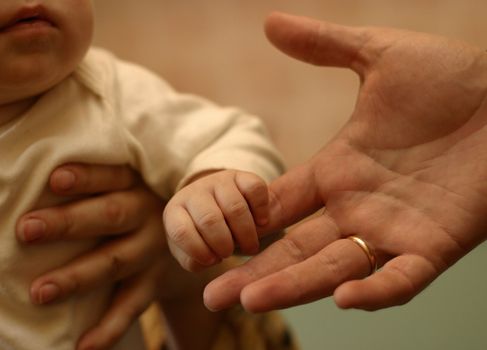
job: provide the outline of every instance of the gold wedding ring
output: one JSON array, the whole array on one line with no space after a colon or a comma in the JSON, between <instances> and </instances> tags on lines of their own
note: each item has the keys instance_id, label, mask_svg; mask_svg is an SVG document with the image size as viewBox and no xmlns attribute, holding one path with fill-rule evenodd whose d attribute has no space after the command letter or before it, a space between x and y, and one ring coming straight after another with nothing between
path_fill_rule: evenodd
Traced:
<instances>
[{"instance_id":1,"label":"gold wedding ring","mask_svg":"<svg viewBox=\"0 0 487 350\"><path fill-rule=\"evenodd\" d=\"M353 235L346 238L357 244L363 251L366 255L369 261L370 267L370 273L369 275L373 273L377 270L377 260L375 255L372 250L367 244L364 240L356 236Z\"/></svg>"}]
</instances>

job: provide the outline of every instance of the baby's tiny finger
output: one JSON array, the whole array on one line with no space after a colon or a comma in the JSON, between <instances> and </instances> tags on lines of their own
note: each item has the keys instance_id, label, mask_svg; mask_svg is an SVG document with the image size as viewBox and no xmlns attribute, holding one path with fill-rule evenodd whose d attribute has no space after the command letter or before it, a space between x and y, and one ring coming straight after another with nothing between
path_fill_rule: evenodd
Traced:
<instances>
[{"instance_id":1,"label":"baby's tiny finger","mask_svg":"<svg viewBox=\"0 0 487 350\"><path fill-rule=\"evenodd\" d=\"M263 226L267 224L269 219L269 193L267 185L263 179L253 174L249 173L240 172L236 174L235 182L236 182L238 188L246 200L251 211L255 222L258 226Z\"/></svg>"},{"instance_id":2,"label":"baby's tiny finger","mask_svg":"<svg viewBox=\"0 0 487 350\"><path fill-rule=\"evenodd\" d=\"M322 215L299 224L292 229L288 234L251 259L241 266L225 273L208 284L205 289L204 296L207 307L213 310L221 310L236 304L239 300L243 289L248 285L284 270L289 267L297 265L316 254L322 249L340 237L337 227L330 217ZM271 307L275 301L266 294L260 301L266 303ZM310 273L317 274L316 267Z\"/></svg>"},{"instance_id":3,"label":"baby's tiny finger","mask_svg":"<svg viewBox=\"0 0 487 350\"><path fill-rule=\"evenodd\" d=\"M259 248L259 243L256 229L250 209L246 200L240 192L233 182L231 184L227 183L223 184L215 189L215 198L219 207L225 218L227 224L235 240L238 244L241 252L247 254L254 254L258 252Z\"/></svg>"},{"instance_id":4,"label":"baby's tiny finger","mask_svg":"<svg viewBox=\"0 0 487 350\"><path fill-rule=\"evenodd\" d=\"M190 215L185 208L178 205L172 205L169 203L164 212L164 223L168 240L168 244L171 252L185 269L189 269L193 265L188 262L193 260L204 266L214 265L219 259L211 249L207 245L196 228Z\"/></svg>"},{"instance_id":5,"label":"baby's tiny finger","mask_svg":"<svg viewBox=\"0 0 487 350\"><path fill-rule=\"evenodd\" d=\"M182 268L190 272L196 272L200 271L209 266L214 265L220 261L220 259L216 257L213 261L212 259L210 264L202 264L200 263L190 256L179 247L175 245L169 241L168 244L169 249L172 255Z\"/></svg>"},{"instance_id":6,"label":"baby's tiny finger","mask_svg":"<svg viewBox=\"0 0 487 350\"><path fill-rule=\"evenodd\" d=\"M234 252L234 244L232 235L226 221L226 217L217 203L213 195L208 194L206 195L195 196L187 204L187 208L189 213L193 219L194 224L197 230L210 249L221 258L229 257Z\"/></svg>"}]
</instances>

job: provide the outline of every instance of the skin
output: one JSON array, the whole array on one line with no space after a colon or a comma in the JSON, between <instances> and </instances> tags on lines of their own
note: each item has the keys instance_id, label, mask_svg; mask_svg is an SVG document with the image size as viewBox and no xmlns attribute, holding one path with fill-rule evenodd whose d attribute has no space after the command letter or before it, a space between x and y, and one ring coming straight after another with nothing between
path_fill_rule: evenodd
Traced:
<instances>
[{"instance_id":1,"label":"skin","mask_svg":"<svg viewBox=\"0 0 487 350\"><path fill-rule=\"evenodd\" d=\"M27 110L39 95L53 87L73 72L75 68L84 56L91 42L93 30L93 8L90 0L68 0L64 1L48 0L43 1L11 0L3 0L0 4L0 124L4 124ZM49 21L37 21L36 25L26 26L9 26L20 9L40 9L47 17Z\"/></svg>"},{"instance_id":2,"label":"skin","mask_svg":"<svg viewBox=\"0 0 487 350\"><path fill-rule=\"evenodd\" d=\"M72 164L55 170L50 179L50 190L61 196L76 196L82 199L63 206L31 212L19 219L16 232L19 241L23 244L45 244L54 240L77 239L93 236L111 238L97 249L72 261L68 264L45 274L32 282L30 293L33 303L43 305L61 300L75 293L81 293L104 284L118 282L119 287L114 296L112 305L96 326L86 332L79 342L77 349L106 349L115 343L151 302L158 299L170 326L172 343L179 349L193 349L200 345L208 347L221 316L205 311L200 296L208 278L216 276L224 267L212 270L198 279L191 286L191 292L185 292L190 277L177 267L167 250L160 216L165 204L140 183L134 173L125 167L81 166ZM41 94L53 87L73 72L90 46L93 29L93 10L91 0L1 0L0 5L0 125L7 123L28 110ZM21 9L30 11L31 15L43 14L43 19L27 25L11 26L12 22ZM169 275L181 284L171 282L172 292L161 292L163 283ZM202 331L188 338L186 323ZM176 300L173 295L185 296Z\"/></svg>"},{"instance_id":3,"label":"skin","mask_svg":"<svg viewBox=\"0 0 487 350\"><path fill-rule=\"evenodd\" d=\"M108 310L95 327L84 334L78 345L78 349L103 349L113 345L133 322L158 295L167 257L160 255L167 248L159 215L165 205L159 198L138 182L138 178L126 167L113 168L102 166L82 168L74 163L55 170L50 177L50 189L58 195L70 197L81 196L85 198L59 207L43 209L28 213L20 218L17 225L17 238L24 244L47 244L51 241L62 240L77 240L92 236L112 238L98 248L34 280L30 288L31 299L35 304L42 305L62 300L75 293L82 293L104 284L118 283L119 287ZM25 241L25 232L33 219L44 223L45 228L40 237L33 241Z\"/></svg>"},{"instance_id":4,"label":"skin","mask_svg":"<svg viewBox=\"0 0 487 350\"><path fill-rule=\"evenodd\" d=\"M361 87L355 110L346 126L317 155L271 184L269 224L260 233L287 226L326 206L326 210L291 229L286 237L280 240L242 266L223 275L205 288L206 305L213 309L222 309L240 301L250 311L260 311L300 304L332 295L340 307L372 310L406 303L449 267L485 239L484 214L487 208L485 181L487 170L485 164L487 108L487 58L483 51L464 43L429 35L384 28L350 28L314 20L274 13L266 21L266 31L269 38L279 49L296 58L319 66L335 66L353 69L361 78ZM354 242L343 238L353 234L363 238L377 255L381 271L365 278L371 272L368 258ZM79 168L80 174L92 174L91 181L81 180L82 185L102 181L108 176L99 169L84 166ZM107 278L110 273L90 268L91 277L78 283L88 289L90 281ZM120 208L131 207L122 195L119 199ZM125 267L135 262L132 256L122 258ZM91 212L92 225L101 222L99 216ZM88 211L94 208L93 203L79 202ZM105 327L100 336L113 333L113 329ZM102 192L115 190L108 181ZM125 314L124 307L114 308L114 313ZM116 254L116 248L101 253ZM137 303L145 301L140 293ZM124 170L112 168L119 175ZM120 224L118 232L126 232ZM64 213L67 207L56 208ZM61 229L60 237L67 233ZM421 67L411 72L411 67Z\"/></svg>"},{"instance_id":5,"label":"skin","mask_svg":"<svg viewBox=\"0 0 487 350\"><path fill-rule=\"evenodd\" d=\"M264 232L290 225L318 210L318 214L292 228L286 237L277 242L242 266L225 274L208 285L204 297L209 309L218 310L240 302L248 311L259 312L302 304L333 295L338 307L374 310L406 303L457 261L486 239L487 185L487 57L485 51L462 42L425 34L385 28L354 28L274 12L266 21L266 32L269 39L278 49L295 58L319 66L332 66L350 68L360 76L360 88L354 112L342 130L312 158L275 181L270 187L271 199L270 223ZM368 276L372 272L367 257L357 244L345 238L352 235L362 238L375 253L381 270Z\"/></svg>"},{"instance_id":6,"label":"skin","mask_svg":"<svg viewBox=\"0 0 487 350\"><path fill-rule=\"evenodd\" d=\"M76 201L53 208L48 208L28 213L19 219L17 227L17 237L22 244L34 245L45 244L59 240L76 240L92 236L109 238L105 244L59 268L49 272L33 281L30 292L33 302L43 305L58 301L77 293L82 293L105 283L112 284L116 282L119 286L110 306L101 320L80 339L77 349L108 349L119 339L128 328L152 302L157 301L164 315L172 347L180 350L200 348L209 348L214 335L219 326L223 313L212 313L205 308L201 296L205 285L226 270L237 266L238 261L230 259L219 265L197 274L192 274L182 269L170 253L166 243L161 216L165 203L139 182L137 175L127 167L69 164L56 169L51 175L49 183L50 190L63 197L83 196ZM22 231L32 217L45 223L45 230L38 240L26 242ZM51 300L42 300L42 287L48 284L55 285L59 293Z\"/></svg>"},{"instance_id":7,"label":"skin","mask_svg":"<svg viewBox=\"0 0 487 350\"><path fill-rule=\"evenodd\" d=\"M241 252L248 254L256 253L259 249L259 244L256 225L267 223L268 207L269 202L267 185L264 180L254 174L246 172L233 170L223 170L214 173L199 177L184 187L173 196L166 207L163 216L169 247L173 255L183 268L190 271L198 271L207 266L213 265L230 256L235 251L235 243L239 245Z\"/></svg>"}]
</instances>

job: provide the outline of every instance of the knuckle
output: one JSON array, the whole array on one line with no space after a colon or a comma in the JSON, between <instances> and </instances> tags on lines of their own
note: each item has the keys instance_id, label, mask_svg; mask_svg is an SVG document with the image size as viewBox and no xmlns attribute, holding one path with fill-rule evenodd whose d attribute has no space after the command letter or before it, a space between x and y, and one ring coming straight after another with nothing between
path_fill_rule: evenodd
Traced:
<instances>
[{"instance_id":1,"label":"knuckle","mask_svg":"<svg viewBox=\"0 0 487 350\"><path fill-rule=\"evenodd\" d=\"M63 210L59 209L58 211L58 215L60 219L61 225L57 230L55 228L53 231L55 236L59 238L64 235L74 231L75 221L74 221L72 213L68 210Z\"/></svg>"},{"instance_id":2,"label":"knuckle","mask_svg":"<svg viewBox=\"0 0 487 350\"><path fill-rule=\"evenodd\" d=\"M419 288L412 282L412 278L404 270L393 265L390 265L388 268L392 270L397 278L396 285L401 286L395 294L394 300L394 304L399 305L403 305L407 303L416 295Z\"/></svg>"},{"instance_id":3,"label":"knuckle","mask_svg":"<svg viewBox=\"0 0 487 350\"><path fill-rule=\"evenodd\" d=\"M279 246L279 249L287 253L283 256L290 256L295 261L304 261L307 257L303 249L293 240L286 236L283 237L283 238L279 240L274 243L275 245Z\"/></svg>"},{"instance_id":4,"label":"knuckle","mask_svg":"<svg viewBox=\"0 0 487 350\"><path fill-rule=\"evenodd\" d=\"M190 235L190 231L188 227L183 225L179 225L173 229L167 231L167 234L171 241L172 241L178 246L184 245Z\"/></svg>"},{"instance_id":5,"label":"knuckle","mask_svg":"<svg viewBox=\"0 0 487 350\"><path fill-rule=\"evenodd\" d=\"M334 276L340 279L345 277L347 273L340 262L341 261L339 257L338 257L333 253L330 252L326 254L319 254L318 257L318 261L322 267L326 270L331 271L330 276Z\"/></svg>"},{"instance_id":6,"label":"knuckle","mask_svg":"<svg viewBox=\"0 0 487 350\"><path fill-rule=\"evenodd\" d=\"M204 230L206 230L214 228L221 220L220 216L215 213L211 212L209 212L204 214L196 220L196 225L200 228Z\"/></svg>"},{"instance_id":7,"label":"knuckle","mask_svg":"<svg viewBox=\"0 0 487 350\"><path fill-rule=\"evenodd\" d=\"M125 266L124 259L122 259L119 255L115 254L112 254L107 256L109 269L111 272L110 276L111 275L114 280L119 278L123 273Z\"/></svg>"},{"instance_id":8,"label":"knuckle","mask_svg":"<svg viewBox=\"0 0 487 350\"><path fill-rule=\"evenodd\" d=\"M267 188L266 184L262 181L260 179L256 181L253 181L247 185L246 189L245 190L249 195L254 196L260 196L266 192Z\"/></svg>"},{"instance_id":9,"label":"knuckle","mask_svg":"<svg viewBox=\"0 0 487 350\"><path fill-rule=\"evenodd\" d=\"M63 279L65 283L60 283L61 288L65 294L73 293L81 291L81 286L83 285L82 281L82 277L78 274L79 273L75 270L66 274L65 279Z\"/></svg>"},{"instance_id":10,"label":"knuckle","mask_svg":"<svg viewBox=\"0 0 487 350\"><path fill-rule=\"evenodd\" d=\"M240 217L246 214L249 210L247 203L243 201L236 201L238 202L231 203L228 208L227 210L229 215L235 217Z\"/></svg>"},{"instance_id":11,"label":"knuckle","mask_svg":"<svg viewBox=\"0 0 487 350\"><path fill-rule=\"evenodd\" d=\"M104 211L105 216L110 224L117 226L121 225L122 224L126 221L126 214L121 205L116 201L112 199L108 199L105 204Z\"/></svg>"},{"instance_id":12,"label":"knuckle","mask_svg":"<svg viewBox=\"0 0 487 350\"><path fill-rule=\"evenodd\" d=\"M294 271L287 270L283 270L284 273L289 284L293 286L292 290L294 294L293 297L294 300L306 300L307 298L308 288L303 281L298 272Z\"/></svg>"},{"instance_id":13,"label":"knuckle","mask_svg":"<svg viewBox=\"0 0 487 350\"><path fill-rule=\"evenodd\" d=\"M250 193L255 193L255 192L259 193L266 190L267 186L264 180L255 174L251 173L243 172L245 173L238 173L236 180L240 187L241 186L243 191Z\"/></svg>"}]
</instances>

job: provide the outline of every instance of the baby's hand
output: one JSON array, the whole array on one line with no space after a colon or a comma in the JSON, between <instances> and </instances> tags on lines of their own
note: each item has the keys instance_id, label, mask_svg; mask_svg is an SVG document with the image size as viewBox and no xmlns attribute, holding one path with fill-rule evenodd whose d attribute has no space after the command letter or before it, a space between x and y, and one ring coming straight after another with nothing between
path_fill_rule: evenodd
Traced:
<instances>
[{"instance_id":1,"label":"baby's hand","mask_svg":"<svg viewBox=\"0 0 487 350\"><path fill-rule=\"evenodd\" d=\"M264 225L268 222L269 208L269 198L267 185L261 178L254 174L242 171L224 170L200 178L183 188L172 197L164 211L164 222L170 250L182 267L190 271L200 270L203 266L210 266L231 255L234 251L235 243L239 245L241 252L245 254L255 254L259 248L259 243L256 225Z\"/></svg>"}]
</instances>

